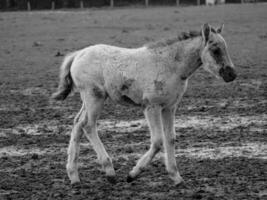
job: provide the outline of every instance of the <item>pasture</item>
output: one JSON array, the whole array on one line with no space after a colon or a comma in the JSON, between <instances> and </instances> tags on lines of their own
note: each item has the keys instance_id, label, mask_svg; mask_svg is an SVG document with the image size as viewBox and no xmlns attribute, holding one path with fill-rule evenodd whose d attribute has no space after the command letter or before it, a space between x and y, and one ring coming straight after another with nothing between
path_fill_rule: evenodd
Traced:
<instances>
[{"instance_id":1,"label":"pasture","mask_svg":"<svg viewBox=\"0 0 267 200\"><path fill-rule=\"evenodd\" d=\"M0 13L0 175L0 199L150 199L235 199L265 199L267 195L267 136L267 57L267 4L243 5L229 5L210 7L153 7L149 8L95 9L79 11L62 11L8 12ZM65 169L69 137L74 117L82 104L79 97L76 93L61 103L51 101L50 96L57 88L59 66L63 58L67 53L93 44L102 43L126 47L137 47L149 42L172 36L182 31L199 29L205 21L214 25L225 24L224 35L229 47L229 51L238 73L238 77L234 82L228 83L218 80L202 69L198 70L189 81L189 86L176 114L176 157L179 170L187 186L174 186L168 177L163 164L163 153L157 156L152 163L137 180L131 183L126 182L127 175L138 159L149 147L149 134L141 109L116 105L108 100L98 122L100 136L113 161L117 176L117 184L109 183L95 161L97 155L83 136L79 164L79 170L82 183L80 188L72 188Z\"/></svg>"}]
</instances>

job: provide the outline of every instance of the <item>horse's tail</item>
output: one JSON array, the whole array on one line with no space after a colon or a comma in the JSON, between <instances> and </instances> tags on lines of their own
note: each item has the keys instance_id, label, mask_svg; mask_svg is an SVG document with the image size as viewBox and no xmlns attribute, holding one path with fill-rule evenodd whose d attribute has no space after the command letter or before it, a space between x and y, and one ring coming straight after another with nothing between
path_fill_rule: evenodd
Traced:
<instances>
[{"instance_id":1,"label":"horse's tail","mask_svg":"<svg viewBox=\"0 0 267 200\"><path fill-rule=\"evenodd\" d=\"M67 98L67 97L71 92L74 86L74 84L73 80L71 76L71 71L70 73L71 66L75 57L77 53L78 52L73 52L65 57L63 62L61 66L60 72L60 76L59 85L57 91L52 96L53 99L58 100L63 100Z\"/></svg>"}]
</instances>

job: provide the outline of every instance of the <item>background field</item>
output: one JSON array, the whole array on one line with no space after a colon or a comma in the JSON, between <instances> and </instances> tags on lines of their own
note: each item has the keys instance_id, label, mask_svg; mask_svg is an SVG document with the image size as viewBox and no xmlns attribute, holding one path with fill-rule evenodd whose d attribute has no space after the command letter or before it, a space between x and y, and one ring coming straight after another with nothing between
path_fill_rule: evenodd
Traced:
<instances>
[{"instance_id":1,"label":"background field","mask_svg":"<svg viewBox=\"0 0 267 200\"><path fill-rule=\"evenodd\" d=\"M264 199L267 195L266 185L267 175L267 140L266 136L267 124L267 99L267 56L267 4L248 5L229 5L213 7L194 7L178 8L174 7L136 8L88 10L78 12L74 11L10 12L0 13L0 176L0 199L210 199ZM80 167L79 171L82 179L82 187L78 190L72 190L65 171L66 153L72 121L81 104L77 93L61 104L49 100L51 94L57 87L59 66L65 54L92 44L103 43L127 47L137 47L149 42L174 35L178 32L194 29L199 29L204 22L209 22L214 25L225 23L224 36L228 43L230 53L239 75L236 81L226 84L201 69L191 78L188 89L177 113L176 131L179 135L176 140L177 161L180 171L186 182L187 188L174 187L166 174L162 160L163 154L159 155L144 173L133 183L126 183L126 176L137 160L149 148L149 137L148 128L144 124L142 110L136 108L119 106L107 101L99 123L100 136L113 160L117 173L117 184L113 185L107 182L102 172L98 170L98 165L95 161L96 156L91 146L83 139L81 148Z\"/></svg>"}]
</instances>

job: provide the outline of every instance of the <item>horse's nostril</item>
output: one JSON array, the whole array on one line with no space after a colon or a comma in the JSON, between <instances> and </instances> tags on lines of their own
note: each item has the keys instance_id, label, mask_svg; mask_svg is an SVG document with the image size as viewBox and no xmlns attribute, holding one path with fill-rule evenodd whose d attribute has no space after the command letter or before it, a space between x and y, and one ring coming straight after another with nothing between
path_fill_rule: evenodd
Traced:
<instances>
[{"instance_id":1,"label":"horse's nostril","mask_svg":"<svg viewBox=\"0 0 267 200\"><path fill-rule=\"evenodd\" d=\"M237 76L235 71L232 67L228 66L224 67L222 67L219 71L220 76L227 82L233 81Z\"/></svg>"},{"instance_id":2,"label":"horse's nostril","mask_svg":"<svg viewBox=\"0 0 267 200\"><path fill-rule=\"evenodd\" d=\"M235 73L233 68L229 66L226 66L224 70L225 73L227 74L231 74Z\"/></svg>"},{"instance_id":3,"label":"horse's nostril","mask_svg":"<svg viewBox=\"0 0 267 200\"><path fill-rule=\"evenodd\" d=\"M219 75L222 76L223 76L224 72L225 74L225 70L222 66L219 71Z\"/></svg>"},{"instance_id":4,"label":"horse's nostril","mask_svg":"<svg viewBox=\"0 0 267 200\"><path fill-rule=\"evenodd\" d=\"M234 70L231 72L231 76L234 78L238 77L237 76L236 72Z\"/></svg>"}]
</instances>

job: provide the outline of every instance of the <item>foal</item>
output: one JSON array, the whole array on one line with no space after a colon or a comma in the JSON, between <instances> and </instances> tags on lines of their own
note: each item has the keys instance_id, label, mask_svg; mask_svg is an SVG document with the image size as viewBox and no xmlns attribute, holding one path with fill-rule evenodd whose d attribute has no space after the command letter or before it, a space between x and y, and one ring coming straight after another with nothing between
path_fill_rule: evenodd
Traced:
<instances>
[{"instance_id":1,"label":"foal","mask_svg":"<svg viewBox=\"0 0 267 200\"><path fill-rule=\"evenodd\" d=\"M131 181L138 176L141 171L147 166L163 146L166 153L165 164L171 179L177 184L181 183L183 179L180 175L177 168L175 156L175 131L174 127L175 113L177 105L181 99L187 87L188 79L201 65L216 76L221 77L226 82L233 81L236 77L233 64L227 51L226 43L221 34L223 26L217 29L213 28L208 24L204 24L200 32L194 32L184 33L175 38L146 45L140 48L130 49L100 44L88 47L68 55L61 66L60 79L58 90L52 97L57 100L64 100L75 87L80 93L83 104L81 109L75 118L68 150L67 172L72 184L79 182L78 168L79 144L82 133L88 138L97 154L98 159L106 173L109 180L114 180L115 174L112 161L99 138L96 125L97 118L103 106L104 101L109 98L118 103L138 106L142 106L149 126L151 137L151 144L150 148L140 159L135 166L130 172L127 180Z\"/></svg>"}]
</instances>

